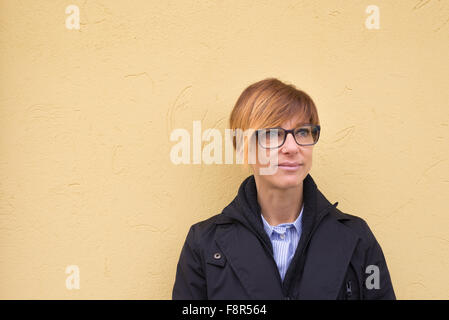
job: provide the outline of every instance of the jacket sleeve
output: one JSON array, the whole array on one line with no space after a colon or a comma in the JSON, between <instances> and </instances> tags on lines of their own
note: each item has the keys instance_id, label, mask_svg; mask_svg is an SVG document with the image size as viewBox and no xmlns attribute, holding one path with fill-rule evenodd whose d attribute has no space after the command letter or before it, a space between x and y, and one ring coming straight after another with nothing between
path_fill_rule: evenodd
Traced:
<instances>
[{"instance_id":1,"label":"jacket sleeve","mask_svg":"<svg viewBox=\"0 0 449 320\"><path fill-rule=\"evenodd\" d=\"M383 252L380 245L372 232L366 223L364 222L369 239L369 246L366 253L365 266L365 271L363 287L363 299L368 300L396 300L396 298L389 272Z\"/></svg>"},{"instance_id":2,"label":"jacket sleeve","mask_svg":"<svg viewBox=\"0 0 449 320\"><path fill-rule=\"evenodd\" d=\"M189 231L182 249L177 266L175 281L172 293L172 300L188 300L207 299L206 280L204 274L200 255L197 247L195 244L195 229L193 225Z\"/></svg>"}]
</instances>

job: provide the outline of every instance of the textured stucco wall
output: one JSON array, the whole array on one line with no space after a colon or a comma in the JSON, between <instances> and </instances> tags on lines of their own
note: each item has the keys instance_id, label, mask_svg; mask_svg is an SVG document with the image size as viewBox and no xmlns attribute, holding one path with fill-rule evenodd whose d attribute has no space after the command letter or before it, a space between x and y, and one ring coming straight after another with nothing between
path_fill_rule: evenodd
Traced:
<instances>
[{"instance_id":1,"label":"textured stucco wall","mask_svg":"<svg viewBox=\"0 0 449 320\"><path fill-rule=\"evenodd\" d=\"M247 172L237 165L174 165L170 160L170 133L176 128L185 128L192 133L192 122L199 119L203 128L226 129L229 114L240 92L251 83L273 75L310 93L317 105L323 129L321 139L315 148L312 174L323 193L342 210L365 218L384 249L398 299L449 298L449 217L446 206L449 195L449 114L448 110L449 92L449 1L426 0L216 1L71 1L0 0L0 298L83 299L97 298L170 299L178 256L190 224L218 213L231 201ZM67 30L65 8L72 4L80 8L80 30ZM80 289L67 290L65 270L70 264L79 266ZM380 10L380 29L366 29L367 5L377 5Z\"/></svg>"}]
</instances>

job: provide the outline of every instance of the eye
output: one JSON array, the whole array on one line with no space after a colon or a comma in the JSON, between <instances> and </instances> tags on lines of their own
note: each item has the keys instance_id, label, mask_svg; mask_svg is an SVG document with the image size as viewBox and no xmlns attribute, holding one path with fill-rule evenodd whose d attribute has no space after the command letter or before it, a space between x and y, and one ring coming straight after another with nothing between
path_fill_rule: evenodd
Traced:
<instances>
[{"instance_id":1,"label":"eye","mask_svg":"<svg viewBox=\"0 0 449 320\"><path fill-rule=\"evenodd\" d=\"M307 137L310 133L310 129L306 128L301 128L297 131L296 135L302 137Z\"/></svg>"},{"instance_id":2,"label":"eye","mask_svg":"<svg viewBox=\"0 0 449 320\"><path fill-rule=\"evenodd\" d=\"M266 129L264 133L264 134L267 139L273 139L277 138L282 137L283 133L282 130L279 130L275 128L273 129Z\"/></svg>"}]
</instances>

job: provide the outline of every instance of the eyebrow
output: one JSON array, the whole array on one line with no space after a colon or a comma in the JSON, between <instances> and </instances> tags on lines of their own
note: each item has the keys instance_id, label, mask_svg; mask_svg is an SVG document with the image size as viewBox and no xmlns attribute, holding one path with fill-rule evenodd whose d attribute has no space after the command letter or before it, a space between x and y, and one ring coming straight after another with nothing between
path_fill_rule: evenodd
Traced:
<instances>
[{"instance_id":1,"label":"eyebrow","mask_svg":"<svg viewBox=\"0 0 449 320\"><path fill-rule=\"evenodd\" d=\"M297 123L293 126L298 127L308 124L311 124L307 122L300 122L298 123Z\"/></svg>"},{"instance_id":2,"label":"eyebrow","mask_svg":"<svg viewBox=\"0 0 449 320\"><path fill-rule=\"evenodd\" d=\"M300 127L304 125L312 125L312 123L308 122L299 122L293 125L295 126L292 127L296 128ZM270 127L273 128L284 128L280 125L276 126Z\"/></svg>"}]
</instances>

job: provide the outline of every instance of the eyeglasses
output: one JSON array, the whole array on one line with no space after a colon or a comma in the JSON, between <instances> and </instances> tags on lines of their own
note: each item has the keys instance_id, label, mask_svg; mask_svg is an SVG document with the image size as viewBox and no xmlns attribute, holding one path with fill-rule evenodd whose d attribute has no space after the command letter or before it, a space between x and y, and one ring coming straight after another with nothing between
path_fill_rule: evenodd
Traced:
<instances>
[{"instance_id":1,"label":"eyeglasses","mask_svg":"<svg viewBox=\"0 0 449 320\"><path fill-rule=\"evenodd\" d=\"M260 129L256 131L256 136L258 140L261 147L267 149L273 149L281 147L285 143L287 135L290 133L293 135L294 139L298 145L303 146L308 146L316 144L318 141L320 133L320 125L315 125L307 124L298 128L289 130L284 129L280 127Z\"/></svg>"}]
</instances>

